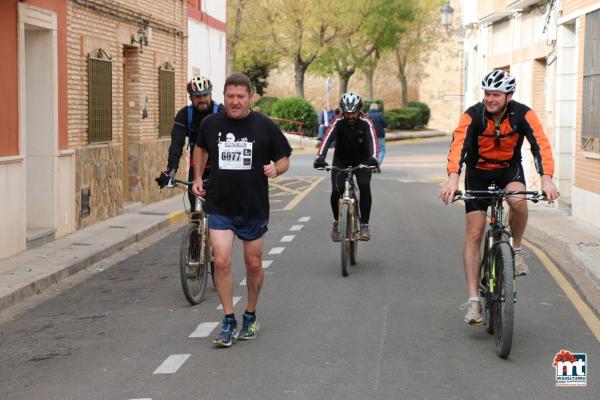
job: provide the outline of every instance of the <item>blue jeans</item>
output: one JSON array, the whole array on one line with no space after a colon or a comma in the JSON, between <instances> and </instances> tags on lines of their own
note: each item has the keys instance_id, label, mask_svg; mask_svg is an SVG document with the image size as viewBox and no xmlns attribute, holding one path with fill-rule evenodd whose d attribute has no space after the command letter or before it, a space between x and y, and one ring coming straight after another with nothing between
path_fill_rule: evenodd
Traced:
<instances>
[{"instance_id":1,"label":"blue jeans","mask_svg":"<svg viewBox=\"0 0 600 400\"><path fill-rule=\"evenodd\" d=\"M381 137L378 137L378 146L379 148L378 159L380 166L383 162L383 161L385 153L385 138Z\"/></svg>"}]
</instances>

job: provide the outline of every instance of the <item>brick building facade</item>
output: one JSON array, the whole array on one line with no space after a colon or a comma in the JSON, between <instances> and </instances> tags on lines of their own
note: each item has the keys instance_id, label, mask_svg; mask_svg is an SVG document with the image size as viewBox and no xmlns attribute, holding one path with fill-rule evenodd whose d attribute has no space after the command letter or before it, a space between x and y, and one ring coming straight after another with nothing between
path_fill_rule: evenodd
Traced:
<instances>
[{"instance_id":1,"label":"brick building facade","mask_svg":"<svg viewBox=\"0 0 600 400\"><path fill-rule=\"evenodd\" d=\"M67 6L67 12L69 29L67 39L68 61L68 106L69 112L68 133L69 147L75 151L75 190L77 227L81 228L103 219L119 214L142 203L153 202L173 194L166 191L160 192L152 180L164 166L170 139L169 133L175 111L186 103L185 83L187 79L187 4L179 0L153 0L144 2L143 7L135 0L104 1L100 0L69 0ZM100 116L103 120L91 123L108 124L102 135L95 137L91 129L89 111L107 102L111 111ZM95 77L91 77L92 63L111 65ZM166 88L158 85L162 70L168 76ZM139 43L140 30L144 32L148 42ZM168 129L161 132L161 111L164 122ZM107 79L111 84L102 86L102 79ZM89 85L98 85L98 90L93 90ZM91 93L95 95L90 105Z\"/></svg>"}]
</instances>

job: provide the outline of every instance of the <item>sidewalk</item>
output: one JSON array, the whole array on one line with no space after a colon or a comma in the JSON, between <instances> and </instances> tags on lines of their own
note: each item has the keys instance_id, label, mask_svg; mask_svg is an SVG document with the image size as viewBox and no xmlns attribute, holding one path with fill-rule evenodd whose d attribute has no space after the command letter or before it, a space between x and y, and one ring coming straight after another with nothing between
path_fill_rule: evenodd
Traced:
<instances>
[{"instance_id":1,"label":"sidewalk","mask_svg":"<svg viewBox=\"0 0 600 400\"><path fill-rule=\"evenodd\" d=\"M103 221L33 249L27 250L17 255L0 261L0 311L31 296L134 243L139 241L168 226L183 220L185 215L182 209L182 195L177 195L172 198L149 205L135 212L120 215Z\"/></svg>"},{"instance_id":2,"label":"sidewalk","mask_svg":"<svg viewBox=\"0 0 600 400\"><path fill-rule=\"evenodd\" d=\"M117 216L71 234L34 249L27 250L15 256L0 261L0 310L7 308L35 294L134 243L139 241L168 226L184 220L181 195L176 195L169 199L146 206L134 212ZM593 280L596 286L600 286L600 229L570 216L567 212L561 209L542 206L532 206L525 238L540 247L553 258L565 258ZM391 137L407 138L408 134L400 132Z\"/></svg>"}]
</instances>

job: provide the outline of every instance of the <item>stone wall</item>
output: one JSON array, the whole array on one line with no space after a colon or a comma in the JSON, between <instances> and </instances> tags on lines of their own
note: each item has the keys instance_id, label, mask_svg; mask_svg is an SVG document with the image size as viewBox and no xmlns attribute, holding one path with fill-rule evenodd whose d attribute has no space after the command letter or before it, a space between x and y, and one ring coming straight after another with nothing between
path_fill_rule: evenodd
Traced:
<instances>
[{"instance_id":1,"label":"stone wall","mask_svg":"<svg viewBox=\"0 0 600 400\"><path fill-rule=\"evenodd\" d=\"M79 229L122 213L125 203L123 193L124 188L123 175L123 150L122 145L98 145L79 149L75 151L76 169L76 192L77 228ZM138 158L130 158L129 163L130 168L134 175L139 177L136 182L128 182L129 186L136 187L135 198L130 198L129 201L139 201L145 204L162 200L181 193L180 190L158 189L154 179L166 164L167 153L170 141L166 140L134 145L135 150L129 154L137 154ZM86 187L90 189L90 215L85 217L81 217L81 190ZM187 179L188 156L183 155L180 164L180 171L176 177L182 179Z\"/></svg>"}]
</instances>

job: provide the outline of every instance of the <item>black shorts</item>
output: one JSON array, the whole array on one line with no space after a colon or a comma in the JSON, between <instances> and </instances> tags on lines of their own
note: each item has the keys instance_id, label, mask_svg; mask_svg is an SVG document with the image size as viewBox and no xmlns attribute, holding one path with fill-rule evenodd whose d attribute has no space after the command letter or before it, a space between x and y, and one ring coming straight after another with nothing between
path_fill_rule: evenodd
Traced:
<instances>
[{"instance_id":1,"label":"black shorts","mask_svg":"<svg viewBox=\"0 0 600 400\"><path fill-rule=\"evenodd\" d=\"M465 190L487 190L491 183L495 183L497 187L502 189L512 182L519 182L526 186L524 172L521 163L519 163L506 168L491 170L484 170L473 168L467 168L465 172ZM482 211L486 212L490 204L489 199L475 199L465 201L465 209L466 213L474 211Z\"/></svg>"}]
</instances>

